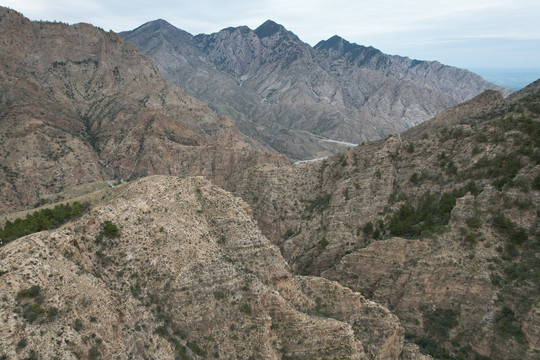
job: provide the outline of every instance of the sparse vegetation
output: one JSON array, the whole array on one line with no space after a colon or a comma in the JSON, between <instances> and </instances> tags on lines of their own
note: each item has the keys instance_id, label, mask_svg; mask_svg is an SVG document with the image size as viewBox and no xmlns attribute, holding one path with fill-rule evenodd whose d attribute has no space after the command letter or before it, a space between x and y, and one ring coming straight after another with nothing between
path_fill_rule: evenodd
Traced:
<instances>
[{"instance_id":1,"label":"sparse vegetation","mask_svg":"<svg viewBox=\"0 0 540 360\"><path fill-rule=\"evenodd\" d=\"M364 225L363 230L364 234L368 236L372 234L374 231L374 227L372 222L370 221Z\"/></svg>"},{"instance_id":2,"label":"sparse vegetation","mask_svg":"<svg viewBox=\"0 0 540 360\"><path fill-rule=\"evenodd\" d=\"M507 339L511 337L517 341L523 344L527 342L525 335L519 326L517 320L513 311L509 307L504 307L500 315L496 321L495 326L497 331L503 338Z\"/></svg>"},{"instance_id":3,"label":"sparse vegetation","mask_svg":"<svg viewBox=\"0 0 540 360\"><path fill-rule=\"evenodd\" d=\"M43 209L28 215L23 219L17 218L12 222L8 220L5 224L3 229L0 229L0 238L2 238L4 243L9 242L17 238L33 233L57 227L69 220L79 216L90 207L88 203L80 204L78 201L71 204L58 204L52 209Z\"/></svg>"},{"instance_id":4,"label":"sparse vegetation","mask_svg":"<svg viewBox=\"0 0 540 360\"><path fill-rule=\"evenodd\" d=\"M450 329L458 325L457 316L458 315L456 311L452 309L447 309L437 308L435 311L424 314L424 330L431 335L440 339L444 339L448 338L448 333Z\"/></svg>"},{"instance_id":5,"label":"sparse vegetation","mask_svg":"<svg viewBox=\"0 0 540 360\"><path fill-rule=\"evenodd\" d=\"M117 226L113 223L112 222L107 220L102 223L102 229L101 234L106 237L113 238L118 237L119 235L119 230Z\"/></svg>"},{"instance_id":6,"label":"sparse vegetation","mask_svg":"<svg viewBox=\"0 0 540 360\"><path fill-rule=\"evenodd\" d=\"M20 290L17 294L17 298L34 298L38 296L39 295L41 291L41 287L38 285L34 285L30 287L31 288Z\"/></svg>"},{"instance_id":7,"label":"sparse vegetation","mask_svg":"<svg viewBox=\"0 0 540 360\"><path fill-rule=\"evenodd\" d=\"M470 217L466 219L466 222L469 227L476 229L481 227L482 225L482 221L477 217Z\"/></svg>"},{"instance_id":8,"label":"sparse vegetation","mask_svg":"<svg viewBox=\"0 0 540 360\"><path fill-rule=\"evenodd\" d=\"M528 239L528 232L526 229L518 227L515 223L501 214L498 215L493 218L493 225L496 229L505 234L508 235L508 239L511 243L516 244L521 244Z\"/></svg>"},{"instance_id":9,"label":"sparse vegetation","mask_svg":"<svg viewBox=\"0 0 540 360\"><path fill-rule=\"evenodd\" d=\"M439 198L427 192L419 199L417 205L407 204L402 205L394 214L391 218L388 227L391 234L395 236L417 237L425 231L429 230L431 231L447 224L450 217L450 213L455 205L456 198L463 194L463 190L456 190L444 194Z\"/></svg>"},{"instance_id":10,"label":"sparse vegetation","mask_svg":"<svg viewBox=\"0 0 540 360\"><path fill-rule=\"evenodd\" d=\"M317 196L315 199L308 202L310 204L306 207L306 211L310 213L315 211L319 212L323 212L325 210L329 208L332 195L330 194L322 194L324 195Z\"/></svg>"},{"instance_id":11,"label":"sparse vegetation","mask_svg":"<svg viewBox=\"0 0 540 360\"><path fill-rule=\"evenodd\" d=\"M329 245L329 241L327 240L325 236L323 236L323 238L319 241L319 245L323 248L325 248Z\"/></svg>"}]
</instances>

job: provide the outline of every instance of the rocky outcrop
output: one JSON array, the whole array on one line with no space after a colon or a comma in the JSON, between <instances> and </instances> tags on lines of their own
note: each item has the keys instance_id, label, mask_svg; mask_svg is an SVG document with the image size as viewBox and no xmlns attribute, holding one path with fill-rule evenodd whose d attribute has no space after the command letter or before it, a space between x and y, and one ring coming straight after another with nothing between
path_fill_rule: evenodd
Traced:
<instances>
[{"instance_id":1,"label":"rocky outcrop","mask_svg":"<svg viewBox=\"0 0 540 360\"><path fill-rule=\"evenodd\" d=\"M220 185L225 185L230 175L250 166L266 162L281 164L288 162L284 157L265 153L249 144L250 140L240 133L228 119L213 112L204 104L188 96L180 89L170 85L148 57L141 55L136 48L114 33L107 33L86 23L69 26L58 23L32 22L12 10L0 8L0 114L0 151L2 158L0 173L0 213L18 209L41 198L78 184L107 179L134 177L151 174L194 175L206 175Z\"/></svg>"},{"instance_id":2,"label":"rocky outcrop","mask_svg":"<svg viewBox=\"0 0 540 360\"><path fill-rule=\"evenodd\" d=\"M140 51L152 57L165 76L173 83L182 87L190 94L206 102L220 113L226 114L234 120L242 132L255 139L262 146L285 154L294 160L320 157L336 149L313 135L354 143L382 138L392 133L398 133L430 118L440 111L469 99L486 89L507 90L487 82L473 73L437 63L386 55L373 48L365 48L336 37L320 43L314 48L301 41L296 35L270 20L253 30L246 27L228 28L213 34L192 36L161 19L147 23L132 31L120 34L138 47Z\"/></svg>"},{"instance_id":3,"label":"rocky outcrop","mask_svg":"<svg viewBox=\"0 0 540 360\"><path fill-rule=\"evenodd\" d=\"M315 277L292 276L278 249L263 236L249 214L250 209L246 203L203 179L154 176L117 187L102 203L76 221L56 230L39 233L18 239L0 248L0 295L3 299L0 314L4 326L0 327L0 356L24 358L32 355L43 358L145 358L170 359L175 357L204 358L254 358L277 359L287 357L302 358L396 359L403 349L403 330L396 317L383 307L332 281ZM119 228L119 236L108 236L102 226L107 220Z\"/></svg>"}]
</instances>

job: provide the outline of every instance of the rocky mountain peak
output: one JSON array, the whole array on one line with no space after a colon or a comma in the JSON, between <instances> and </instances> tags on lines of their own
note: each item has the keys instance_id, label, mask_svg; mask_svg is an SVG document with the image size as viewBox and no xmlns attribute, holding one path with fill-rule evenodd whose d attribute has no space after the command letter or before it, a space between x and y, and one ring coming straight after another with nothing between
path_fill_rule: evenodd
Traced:
<instances>
[{"instance_id":1,"label":"rocky mountain peak","mask_svg":"<svg viewBox=\"0 0 540 360\"><path fill-rule=\"evenodd\" d=\"M324 40L315 45L315 49L321 50L325 50L337 52L344 54L351 54L350 57L372 57L379 54L384 55L381 51L371 46L365 46L352 43L341 37L337 35L335 35L325 41Z\"/></svg>"},{"instance_id":2,"label":"rocky mountain peak","mask_svg":"<svg viewBox=\"0 0 540 360\"><path fill-rule=\"evenodd\" d=\"M177 41L189 41L194 37L189 33L177 28L165 20L163 19L158 19L146 23L135 29L140 33L148 34L148 36L155 34L159 34L161 38L173 38ZM123 36L128 32L123 32L119 34Z\"/></svg>"},{"instance_id":3,"label":"rocky mountain peak","mask_svg":"<svg viewBox=\"0 0 540 360\"><path fill-rule=\"evenodd\" d=\"M256 35L260 38L263 38L271 36L277 33L286 33L287 31L284 26L281 25L271 20L267 20L262 24L254 31Z\"/></svg>"},{"instance_id":4,"label":"rocky mountain peak","mask_svg":"<svg viewBox=\"0 0 540 360\"><path fill-rule=\"evenodd\" d=\"M322 40L314 46L316 47L314 48L323 47L331 47L342 44L343 42L347 42L348 43L347 41L338 35L334 35L327 40Z\"/></svg>"},{"instance_id":5,"label":"rocky mountain peak","mask_svg":"<svg viewBox=\"0 0 540 360\"><path fill-rule=\"evenodd\" d=\"M222 30L219 32L229 33L238 32L242 34L245 34L250 33L254 30L252 30L247 26L243 25L245 26L233 27L229 27ZM203 36L204 36L204 34L200 34Z\"/></svg>"}]
</instances>

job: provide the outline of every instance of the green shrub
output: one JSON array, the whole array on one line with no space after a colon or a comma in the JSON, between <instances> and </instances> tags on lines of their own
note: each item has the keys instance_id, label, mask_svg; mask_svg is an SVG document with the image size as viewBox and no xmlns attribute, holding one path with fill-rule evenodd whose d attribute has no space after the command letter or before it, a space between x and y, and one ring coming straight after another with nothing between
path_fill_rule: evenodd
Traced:
<instances>
[{"instance_id":1,"label":"green shrub","mask_svg":"<svg viewBox=\"0 0 540 360\"><path fill-rule=\"evenodd\" d=\"M20 349L21 349L27 346L27 339L25 338L21 338L17 344L17 348Z\"/></svg>"},{"instance_id":2,"label":"green shrub","mask_svg":"<svg viewBox=\"0 0 540 360\"><path fill-rule=\"evenodd\" d=\"M540 190L540 175L539 175L535 177L532 184L533 189L538 190Z\"/></svg>"},{"instance_id":3,"label":"green shrub","mask_svg":"<svg viewBox=\"0 0 540 360\"><path fill-rule=\"evenodd\" d=\"M101 354L98 347L97 346L93 346L89 351L88 355L88 359L93 360L95 360L101 358Z\"/></svg>"},{"instance_id":4,"label":"green shrub","mask_svg":"<svg viewBox=\"0 0 540 360\"><path fill-rule=\"evenodd\" d=\"M0 227L0 238L4 239L4 244L17 238L33 233L49 229L55 228L69 220L78 217L81 213L89 208L88 202L81 205L78 201L71 204L58 204L52 209L43 209L27 215L25 219L16 218L13 222L8 220L5 224L3 229Z\"/></svg>"},{"instance_id":5,"label":"green shrub","mask_svg":"<svg viewBox=\"0 0 540 360\"><path fill-rule=\"evenodd\" d=\"M489 141L489 139L486 133L484 132L480 132L476 137L476 141L485 143Z\"/></svg>"},{"instance_id":6,"label":"green shrub","mask_svg":"<svg viewBox=\"0 0 540 360\"><path fill-rule=\"evenodd\" d=\"M519 227L513 222L509 219L502 215L497 215L493 220L493 226L498 230L503 233L507 235L510 242L514 244L521 244L528 240L528 232L526 229Z\"/></svg>"},{"instance_id":7,"label":"green shrub","mask_svg":"<svg viewBox=\"0 0 540 360\"><path fill-rule=\"evenodd\" d=\"M464 240L469 243L472 244L476 244L477 242L477 236L476 234L471 232L466 234Z\"/></svg>"},{"instance_id":8,"label":"green shrub","mask_svg":"<svg viewBox=\"0 0 540 360\"><path fill-rule=\"evenodd\" d=\"M319 241L319 245L323 248L325 248L329 245L329 241L327 240L325 236L323 236L323 238Z\"/></svg>"},{"instance_id":9,"label":"green shrub","mask_svg":"<svg viewBox=\"0 0 540 360\"><path fill-rule=\"evenodd\" d=\"M50 307L47 311L47 316L50 318L54 318L58 313L58 309L55 307Z\"/></svg>"},{"instance_id":10,"label":"green shrub","mask_svg":"<svg viewBox=\"0 0 540 360\"><path fill-rule=\"evenodd\" d=\"M476 197L477 196L481 193L483 189L478 186L474 181L470 181L465 187L462 192L464 196L467 192L469 192L474 196Z\"/></svg>"},{"instance_id":11,"label":"green shrub","mask_svg":"<svg viewBox=\"0 0 540 360\"><path fill-rule=\"evenodd\" d=\"M24 319L31 323L37 319L39 315L43 314L45 311L38 303L34 303L32 304L27 304L25 305L23 310L23 314L22 314Z\"/></svg>"},{"instance_id":12,"label":"green shrub","mask_svg":"<svg viewBox=\"0 0 540 360\"><path fill-rule=\"evenodd\" d=\"M76 331L80 331L83 327L83 324L81 320L77 318L74 323L73 326L73 327Z\"/></svg>"},{"instance_id":13,"label":"green shrub","mask_svg":"<svg viewBox=\"0 0 540 360\"><path fill-rule=\"evenodd\" d=\"M251 315L252 314L251 307L250 309L249 305L245 304L241 306L241 312L247 315Z\"/></svg>"},{"instance_id":14,"label":"green shrub","mask_svg":"<svg viewBox=\"0 0 540 360\"><path fill-rule=\"evenodd\" d=\"M110 221L106 220L108 221L103 222L102 225L102 232L101 230L102 235L110 238L114 238L119 236L119 230L117 226Z\"/></svg>"},{"instance_id":15,"label":"green shrub","mask_svg":"<svg viewBox=\"0 0 540 360\"><path fill-rule=\"evenodd\" d=\"M169 335L169 331L167 327L165 326L160 326L155 329L155 333L156 333L161 336L167 338Z\"/></svg>"},{"instance_id":16,"label":"green shrub","mask_svg":"<svg viewBox=\"0 0 540 360\"><path fill-rule=\"evenodd\" d=\"M493 220L493 225L497 230L502 231L508 231L512 229L513 229L514 225L512 221L504 216L505 215L497 215Z\"/></svg>"},{"instance_id":17,"label":"green shrub","mask_svg":"<svg viewBox=\"0 0 540 360\"><path fill-rule=\"evenodd\" d=\"M38 355L35 350L30 350L27 357L23 359L26 360L38 360Z\"/></svg>"},{"instance_id":18,"label":"green shrub","mask_svg":"<svg viewBox=\"0 0 540 360\"><path fill-rule=\"evenodd\" d=\"M510 233L510 241L515 244L521 244L527 240L528 238L528 231L525 229L520 227L518 228L514 228Z\"/></svg>"},{"instance_id":19,"label":"green shrub","mask_svg":"<svg viewBox=\"0 0 540 360\"><path fill-rule=\"evenodd\" d=\"M435 311L424 314L424 330L429 334L438 338L444 339L448 339L448 331L452 328L458 325L457 316L457 312L452 309L447 309L437 308Z\"/></svg>"},{"instance_id":20,"label":"green shrub","mask_svg":"<svg viewBox=\"0 0 540 360\"><path fill-rule=\"evenodd\" d=\"M364 234L368 235L368 236L372 234L374 230L374 227L372 222L369 222L364 225L363 230Z\"/></svg>"},{"instance_id":21,"label":"green shrub","mask_svg":"<svg viewBox=\"0 0 540 360\"><path fill-rule=\"evenodd\" d=\"M31 288L20 290L17 294L17 298L21 298L25 297L29 298L33 298L37 297L40 293L41 289L39 285L34 285L30 287Z\"/></svg>"},{"instance_id":22,"label":"green shrub","mask_svg":"<svg viewBox=\"0 0 540 360\"><path fill-rule=\"evenodd\" d=\"M512 337L521 344L525 344L527 341L525 335L519 326L518 322L513 311L509 307L504 307L500 315L495 324L495 327L497 331L503 338L507 339Z\"/></svg>"},{"instance_id":23,"label":"green shrub","mask_svg":"<svg viewBox=\"0 0 540 360\"><path fill-rule=\"evenodd\" d=\"M472 228L478 228L482 226L482 224L481 220L477 217L469 217L471 218L467 218L466 221L467 225Z\"/></svg>"},{"instance_id":24,"label":"green shrub","mask_svg":"<svg viewBox=\"0 0 540 360\"><path fill-rule=\"evenodd\" d=\"M206 351L198 346L195 342L187 342L187 346L193 351L193 353L199 356L204 356L206 355Z\"/></svg>"},{"instance_id":25,"label":"green shrub","mask_svg":"<svg viewBox=\"0 0 540 360\"><path fill-rule=\"evenodd\" d=\"M438 199L427 191L418 201L417 205L405 204L400 207L392 216L389 222L388 228L391 234L395 236L414 237L418 237L425 231L432 231L442 226L447 225L450 218L450 214L456 202L456 198L464 195L464 189L456 189L451 192L445 193Z\"/></svg>"},{"instance_id":26,"label":"green shrub","mask_svg":"<svg viewBox=\"0 0 540 360\"><path fill-rule=\"evenodd\" d=\"M331 194L325 194L317 196L314 200L309 201L309 205L306 207L306 211L311 212L316 211L321 212L325 210L330 207Z\"/></svg>"}]
</instances>

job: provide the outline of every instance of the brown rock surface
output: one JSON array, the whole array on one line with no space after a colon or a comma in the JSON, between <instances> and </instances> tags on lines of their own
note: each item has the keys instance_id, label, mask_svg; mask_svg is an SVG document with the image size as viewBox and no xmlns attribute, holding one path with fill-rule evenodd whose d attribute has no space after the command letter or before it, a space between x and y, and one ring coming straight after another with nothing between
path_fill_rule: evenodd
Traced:
<instances>
[{"instance_id":1,"label":"brown rock surface","mask_svg":"<svg viewBox=\"0 0 540 360\"><path fill-rule=\"evenodd\" d=\"M19 209L37 200L78 184L108 179L133 177L151 174L190 175L205 175L220 185L225 185L231 175L250 166L266 162L283 165L287 160L282 156L265 153L248 144L246 139L228 119L213 112L204 104L188 96L180 89L170 85L148 57L139 54L138 50L113 32L107 33L88 24L65 25L60 23L32 22L12 10L0 7L0 152L1 156L0 181L0 213Z\"/></svg>"},{"instance_id":2,"label":"brown rock surface","mask_svg":"<svg viewBox=\"0 0 540 360\"><path fill-rule=\"evenodd\" d=\"M249 358L279 359L284 357L305 358L392 359L400 355L403 344L403 331L396 317L386 309L339 285L323 278L292 276L278 249L266 239L246 212L247 204L201 178L180 178L155 176L117 187L104 202L77 220L56 230L42 232L18 239L0 248L0 295L3 300L0 309L0 355L23 359L34 351L40 358L97 358L145 358L168 359L184 354L192 358ZM121 230L118 238L99 235L103 221L112 221ZM20 292L34 285L41 287L38 296Z\"/></svg>"}]
</instances>

